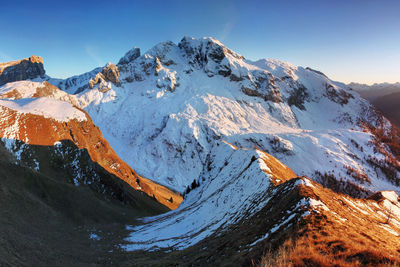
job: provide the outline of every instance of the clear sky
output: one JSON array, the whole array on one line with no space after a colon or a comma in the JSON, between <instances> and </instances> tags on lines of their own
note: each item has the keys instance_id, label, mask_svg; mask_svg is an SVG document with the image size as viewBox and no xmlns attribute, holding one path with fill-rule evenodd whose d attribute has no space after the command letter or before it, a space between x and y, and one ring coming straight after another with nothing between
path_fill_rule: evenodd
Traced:
<instances>
[{"instance_id":1,"label":"clear sky","mask_svg":"<svg viewBox=\"0 0 400 267\"><path fill-rule=\"evenodd\" d=\"M272 58L290 62L304 67L308 66L322 71L332 79L345 82L353 81L366 83L383 82L400 82L400 1L338 0L298 1L236 1L214 0L159 1L155 0L141 1L97 0L39 1L0 0L0 62L19 59L33 54L44 57L47 74L53 77L67 77L85 72L109 62L117 62L132 46L138 46L144 52L159 42L170 40L176 43L184 36L202 37L213 36L235 51L249 59Z\"/></svg>"}]
</instances>

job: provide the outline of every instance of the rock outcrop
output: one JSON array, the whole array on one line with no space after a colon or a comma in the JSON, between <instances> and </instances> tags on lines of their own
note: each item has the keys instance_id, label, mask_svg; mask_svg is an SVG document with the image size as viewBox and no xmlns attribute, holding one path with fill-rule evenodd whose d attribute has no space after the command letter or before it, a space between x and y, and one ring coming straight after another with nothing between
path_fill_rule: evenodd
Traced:
<instances>
[{"instance_id":1,"label":"rock outcrop","mask_svg":"<svg viewBox=\"0 0 400 267\"><path fill-rule=\"evenodd\" d=\"M136 47L134 47L134 48L130 50L119 60L118 65L122 65L127 64L133 61L140 56L140 48Z\"/></svg>"},{"instance_id":2,"label":"rock outcrop","mask_svg":"<svg viewBox=\"0 0 400 267\"><path fill-rule=\"evenodd\" d=\"M104 92L105 92L112 88L110 82L115 85L118 86L120 85L119 80L120 72L119 74L118 68L115 64L111 63L108 63L102 70L102 71L97 74L94 79L90 79L89 84L88 82L89 88L93 89L96 84L99 84L99 91Z\"/></svg>"},{"instance_id":3,"label":"rock outcrop","mask_svg":"<svg viewBox=\"0 0 400 267\"><path fill-rule=\"evenodd\" d=\"M41 57L33 56L21 60L4 63L0 63L0 86L10 82L25 80L32 79L39 77L44 77L45 71L43 65L43 60Z\"/></svg>"}]
</instances>

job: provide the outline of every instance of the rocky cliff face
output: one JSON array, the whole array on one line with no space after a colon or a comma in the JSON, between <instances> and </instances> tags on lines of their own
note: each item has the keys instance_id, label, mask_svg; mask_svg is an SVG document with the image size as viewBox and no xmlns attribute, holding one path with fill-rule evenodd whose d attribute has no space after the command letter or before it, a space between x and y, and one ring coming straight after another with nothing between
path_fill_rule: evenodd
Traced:
<instances>
[{"instance_id":1,"label":"rocky cliff face","mask_svg":"<svg viewBox=\"0 0 400 267\"><path fill-rule=\"evenodd\" d=\"M102 70L101 72L97 73L95 77L94 78L89 80L88 84L90 89L93 89L95 85L98 85L98 90L103 93L106 92L111 89L111 83L115 85L119 86L119 77L120 75L117 66L111 63L108 63Z\"/></svg>"},{"instance_id":2,"label":"rocky cliff face","mask_svg":"<svg viewBox=\"0 0 400 267\"><path fill-rule=\"evenodd\" d=\"M134 47L134 48L130 50L119 60L118 65L122 65L127 64L134 61L134 60L140 56L140 49L138 47Z\"/></svg>"},{"instance_id":3,"label":"rocky cliff face","mask_svg":"<svg viewBox=\"0 0 400 267\"><path fill-rule=\"evenodd\" d=\"M32 79L39 77L44 77L45 71L43 65L43 58L35 56L31 56L31 57L23 59L18 61L14 61L6 63L0 63L0 86L10 82L25 80Z\"/></svg>"}]
</instances>

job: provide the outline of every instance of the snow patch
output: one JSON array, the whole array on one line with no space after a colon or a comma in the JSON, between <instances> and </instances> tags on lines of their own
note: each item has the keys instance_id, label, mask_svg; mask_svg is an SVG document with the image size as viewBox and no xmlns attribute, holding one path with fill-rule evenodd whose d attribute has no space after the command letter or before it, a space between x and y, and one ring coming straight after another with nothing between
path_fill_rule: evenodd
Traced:
<instances>
[{"instance_id":1,"label":"snow patch","mask_svg":"<svg viewBox=\"0 0 400 267\"><path fill-rule=\"evenodd\" d=\"M46 118L50 118L62 122L66 122L75 119L79 121L86 121L86 114L76 108L70 103L58 100L47 98L26 98L28 99L8 100L0 100L0 106L6 107L13 110L23 114L31 114L38 115L42 116Z\"/></svg>"}]
</instances>

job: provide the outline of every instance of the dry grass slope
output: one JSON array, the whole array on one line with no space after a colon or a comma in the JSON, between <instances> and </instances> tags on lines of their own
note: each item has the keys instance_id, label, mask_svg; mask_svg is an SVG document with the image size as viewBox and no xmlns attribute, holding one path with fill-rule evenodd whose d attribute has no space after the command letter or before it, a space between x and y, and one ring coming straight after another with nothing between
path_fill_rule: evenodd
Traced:
<instances>
[{"instance_id":1,"label":"dry grass slope","mask_svg":"<svg viewBox=\"0 0 400 267\"><path fill-rule=\"evenodd\" d=\"M390 212L382 208L382 201L370 199L353 199L348 196L336 193L313 182L313 188L303 186L301 194L318 199L326 205L329 210L321 209L304 218L298 226L297 230L290 234L286 240L275 250L269 249L261 258L260 262L254 265L265 266L400 266L400 237L394 233L400 233L399 223L389 221Z\"/></svg>"}]
</instances>

